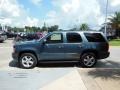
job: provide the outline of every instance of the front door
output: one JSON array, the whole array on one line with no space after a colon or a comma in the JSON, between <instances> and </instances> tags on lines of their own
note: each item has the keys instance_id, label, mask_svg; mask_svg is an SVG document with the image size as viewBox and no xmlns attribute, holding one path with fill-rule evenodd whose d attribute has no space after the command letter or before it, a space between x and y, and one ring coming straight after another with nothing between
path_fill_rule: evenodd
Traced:
<instances>
[{"instance_id":1,"label":"front door","mask_svg":"<svg viewBox=\"0 0 120 90\"><path fill-rule=\"evenodd\" d=\"M46 41L43 46L42 51L40 55L40 58L44 60L59 60L64 59L64 50L63 41L63 37L62 33L53 33L53 34L47 37L46 40Z\"/></svg>"}]
</instances>

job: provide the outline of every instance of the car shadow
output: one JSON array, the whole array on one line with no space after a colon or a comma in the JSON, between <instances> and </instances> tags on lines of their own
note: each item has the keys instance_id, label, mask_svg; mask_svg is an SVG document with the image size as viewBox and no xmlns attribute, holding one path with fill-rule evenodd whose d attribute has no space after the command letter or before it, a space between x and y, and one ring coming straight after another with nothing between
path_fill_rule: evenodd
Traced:
<instances>
[{"instance_id":1,"label":"car shadow","mask_svg":"<svg viewBox=\"0 0 120 90\"><path fill-rule=\"evenodd\" d=\"M38 63L37 66L39 68L55 68L68 67L77 67L81 68L82 67L78 64L80 63L76 63L71 62L67 63ZM117 69L115 68L120 69L120 63L119 62L115 62L110 60L107 60L103 61L102 60L98 61L98 63L93 67L96 68L110 68ZM19 64L13 60L12 60L9 62L9 66L12 67L19 67Z\"/></svg>"},{"instance_id":2,"label":"car shadow","mask_svg":"<svg viewBox=\"0 0 120 90\"><path fill-rule=\"evenodd\" d=\"M93 77L94 78L101 78L106 80L107 79L111 79L120 80L120 63L118 62L113 61L109 60L108 61L106 60L107 61L102 62L104 61L98 61L98 62L93 69L89 68L87 73L88 75Z\"/></svg>"},{"instance_id":3,"label":"car shadow","mask_svg":"<svg viewBox=\"0 0 120 90\"><path fill-rule=\"evenodd\" d=\"M90 70L87 72L88 75L93 77L94 78L101 78L106 80L109 79L113 79L120 80L120 69L116 69L104 68L105 69L101 68L98 68Z\"/></svg>"},{"instance_id":4,"label":"car shadow","mask_svg":"<svg viewBox=\"0 0 120 90\"><path fill-rule=\"evenodd\" d=\"M9 62L9 66L12 67L19 68L19 67L18 63L14 60L12 60Z\"/></svg>"},{"instance_id":5,"label":"car shadow","mask_svg":"<svg viewBox=\"0 0 120 90\"><path fill-rule=\"evenodd\" d=\"M120 70L120 62L116 62L111 60L102 60L98 61L98 62L95 66L95 68L119 68Z\"/></svg>"},{"instance_id":6,"label":"car shadow","mask_svg":"<svg viewBox=\"0 0 120 90\"><path fill-rule=\"evenodd\" d=\"M39 63L37 66L37 67L42 68L55 68L68 67L77 67L79 65L76 63Z\"/></svg>"},{"instance_id":7,"label":"car shadow","mask_svg":"<svg viewBox=\"0 0 120 90\"><path fill-rule=\"evenodd\" d=\"M73 67L78 66L78 63L38 63L36 67L41 68L55 68L68 67ZM16 61L12 60L9 62L9 66L12 67L19 68L19 65Z\"/></svg>"}]
</instances>

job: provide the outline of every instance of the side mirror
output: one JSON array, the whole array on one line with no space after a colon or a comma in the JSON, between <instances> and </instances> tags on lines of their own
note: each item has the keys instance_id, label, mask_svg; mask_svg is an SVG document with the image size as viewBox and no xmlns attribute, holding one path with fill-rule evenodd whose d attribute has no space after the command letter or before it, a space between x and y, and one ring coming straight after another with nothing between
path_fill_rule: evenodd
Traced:
<instances>
[{"instance_id":1,"label":"side mirror","mask_svg":"<svg viewBox=\"0 0 120 90\"><path fill-rule=\"evenodd\" d=\"M43 44L46 44L47 40L45 38L43 41Z\"/></svg>"}]
</instances>

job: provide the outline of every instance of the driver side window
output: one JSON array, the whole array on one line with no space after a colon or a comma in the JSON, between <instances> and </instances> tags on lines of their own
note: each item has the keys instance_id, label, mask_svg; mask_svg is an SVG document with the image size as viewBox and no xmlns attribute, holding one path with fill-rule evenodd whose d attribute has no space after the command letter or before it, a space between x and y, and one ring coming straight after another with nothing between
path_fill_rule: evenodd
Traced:
<instances>
[{"instance_id":1,"label":"driver side window","mask_svg":"<svg viewBox=\"0 0 120 90\"><path fill-rule=\"evenodd\" d=\"M53 34L48 37L47 38L47 43L63 43L63 37L61 33L55 33Z\"/></svg>"}]
</instances>

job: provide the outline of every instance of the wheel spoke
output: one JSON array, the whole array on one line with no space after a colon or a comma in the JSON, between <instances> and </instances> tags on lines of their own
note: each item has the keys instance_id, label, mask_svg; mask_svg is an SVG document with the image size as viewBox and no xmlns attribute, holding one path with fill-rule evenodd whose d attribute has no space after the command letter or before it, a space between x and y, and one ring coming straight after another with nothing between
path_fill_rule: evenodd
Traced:
<instances>
[{"instance_id":1,"label":"wheel spoke","mask_svg":"<svg viewBox=\"0 0 120 90\"><path fill-rule=\"evenodd\" d=\"M27 56L23 57L27 60L28 60L28 57Z\"/></svg>"},{"instance_id":2,"label":"wheel spoke","mask_svg":"<svg viewBox=\"0 0 120 90\"><path fill-rule=\"evenodd\" d=\"M23 64L24 63L28 62L26 60L22 60Z\"/></svg>"},{"instance_id":3,"label":"wheel spoke","mask_svg":"<svg viewBox=\"0 0 120 90\"><path fill-rule=\"evenodd\" d=\"M91 57L87 56L86 58L89 59Z\"/></svg>"},{"instance_id":4,"label":"wheel spoke","mask_svg":"<svg viewBox=\"0 0 120 90\"><path fill-rule=\"evenodd\" d=\"M33 64L33 61L29 61L29 64Z\"/></svg>"},{"instance_id":5,"label":"wheel spoke","mask_svg":"<svg viewBox=\"0 0 120 90\"><path fill-rule=\"evenodd\" d=\"M30 67L30 65L28 61L26 65L28 67Z\"/></svg>"}]
</instances>

